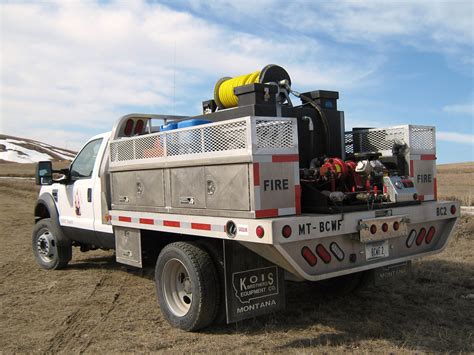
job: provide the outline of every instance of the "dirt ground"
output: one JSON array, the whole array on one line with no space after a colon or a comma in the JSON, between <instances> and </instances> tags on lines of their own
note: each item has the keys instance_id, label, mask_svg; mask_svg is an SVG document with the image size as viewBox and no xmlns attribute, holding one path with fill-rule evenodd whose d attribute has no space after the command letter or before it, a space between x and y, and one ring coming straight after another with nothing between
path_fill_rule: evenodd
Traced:
<instances>
[{"instance_id":1,"label":"dirt ground","mask_svg":"<svg viewBox=\"0 0 474 355\"><path fill-rule=\"evenodd\" d=\"M458 224L455 235L443 253L414 262L412 278L394 280L383 286L372 286L356 294L337 298L329 298L317 293L307 284L287 283L287 308L283 312L235 324L211 327L199 333L187 333L170 327L161 315L155 296L152 270L133 271L116 263L112 252L98 251L83 253L75 249L71 263L65 271L44 271L35 264L31 249L31 235L36 188L30 180L0 179L0 295L0 352L80 352L97 353L175 351L206 352L210 351L321 352L451 352L474 353L474 217L463 217Z\"/></svg>"}]
</instances>

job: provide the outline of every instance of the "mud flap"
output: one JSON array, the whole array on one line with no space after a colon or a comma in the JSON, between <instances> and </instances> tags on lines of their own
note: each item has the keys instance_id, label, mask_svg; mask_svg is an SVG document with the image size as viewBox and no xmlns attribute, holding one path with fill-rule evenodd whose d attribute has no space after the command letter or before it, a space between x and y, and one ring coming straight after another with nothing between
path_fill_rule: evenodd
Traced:
<instances>
[{"instance_id":1,"label":"mud flap","mask_svg":"<svg viewBox=\"0 0 474 355\"><path fill-rule=\"evenodd\" d=\"M284 270L234 241L224 241L225 284L227 323L235 322L265 314L271 313L285 308L285 293Z\"/></svg>"},{"instance_id":2,"label":"mud flap","mask_svg":"<svg viewBox=\"0 0 474 355\"><path fill-rule=\"evenodd\" d=\"M400 263L394 264L382 267L371 270L371 281L376 285L382 285L387 283L391 280L397 278L407 278L411 277L411 261L407 261Z\"/></svg>"}]
</instances>

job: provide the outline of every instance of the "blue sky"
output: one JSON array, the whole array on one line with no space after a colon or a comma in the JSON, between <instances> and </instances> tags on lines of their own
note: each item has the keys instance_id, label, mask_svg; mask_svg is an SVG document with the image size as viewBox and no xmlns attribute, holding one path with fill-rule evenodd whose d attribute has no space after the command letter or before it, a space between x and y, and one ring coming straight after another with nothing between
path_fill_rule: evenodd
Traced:
<instances>
[{"instance_id":1,"label":"blue sky","mask_svg":"<svg viewBox=\"0 0 474 355\"><path fill-rule=\"evenodd\" d=\"M1 2L1 23L0 132L39 140L64 147L77 149L92 135L109 130L119 116L133 111L170 114L195 115L200 113L201 101L211 98L215 81L222 76L231 76L252 72L270 63L284 66L291 75L294 89L301 91L316 89L340 91L339 108L345 111L346 126L387 126L411 123L437 126L438 163L474 161L474 6L472 1L337 1L179 1L147 2L138 1L101 1Z\"/></svg>"}]
</instances>

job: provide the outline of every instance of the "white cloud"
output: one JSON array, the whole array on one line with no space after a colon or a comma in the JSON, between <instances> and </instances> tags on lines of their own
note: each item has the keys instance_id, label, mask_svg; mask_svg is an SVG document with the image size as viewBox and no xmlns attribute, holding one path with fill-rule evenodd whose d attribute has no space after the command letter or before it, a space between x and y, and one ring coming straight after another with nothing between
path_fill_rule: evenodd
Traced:
<instances>
[{"instance_id":1,"label":"white cloud","mask_svg":"<svg viewBox=\"0 0 474 355\"><path fill-rule=\"evenodd\" d=\"M469 0L437 1L422 0L404 1L353 0L329 1L324 2L320 1L295 0L290 2L284 0L278 1L239 1L225 0L204 2L195 0L188 0L188 4L199 13L217 17L241 26L257 27L263 16L275 24L275 28L283 32L310 34L320 33L329 35L337 42L349 42L358 45L365 43L372 46L389 47L392 42L403 45L409 45L420 49L443 53L457 57L462 62L472 62L472 47L474 40L473 22L474 18L474 3Z\"/></svg>"},{"instance_id":2,"label":"white cloud","mask_svg":"<svg viewBox=\"0 0 474 355\"><path fill-rule=\"evenodd\" d=\"M447 105L442 108L443 111L448 113L463 114L474 116L474 103L469 103L471 104L459 104Z\"/></svg>"},{"instance_id":3,"label":"white cloud","mask_svg":"<svg viewBox=\"0 0 474 355\"><path fill-rule=\"evenodd\" d=\"M438 131L436 135L437 140L450 142L464 144L474 145L474 135L472 134L466 134L462 133L452 132Z\"/></svg>"},{"instance_id":4,"label":"white cloud","mask_svg":"<svg viewBox=\"0 0 474 355\"><path fill-rule=\"evenodd\" d=\"M178 113L199 114L193 111L200 101L212 96L213 84L219 77L244 73L260 68L269 63L277 63L288 68L295 81L303 86L318 84L328 87L345 88L370 82L372 74L382 58L367 59L340 55L323 46L316 40L306 36L279 33L269 34L250 34L233 30L223 25L213 24L185 12L180 12L158 4L149 4L144 1L99 3L89 2L59 1L55 3L4 3L0 5L2 13L1 34L2 49L1 76L1 131L13 135L29 137L64 146L68 137L86 132L98 133L110 129L117 117L136 109L157 113L169 113L175 102ZM50 134L56 130L62 134Z\"/></svg>"}]
</instances>

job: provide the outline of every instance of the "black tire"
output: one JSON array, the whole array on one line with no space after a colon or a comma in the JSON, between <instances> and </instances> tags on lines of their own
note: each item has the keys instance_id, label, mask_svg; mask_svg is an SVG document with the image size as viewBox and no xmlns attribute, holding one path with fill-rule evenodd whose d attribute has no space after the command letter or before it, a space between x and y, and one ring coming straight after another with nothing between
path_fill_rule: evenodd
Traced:
<instances>
[{"instance_id":1,"label":"black tire","mask_svg":"<svg viewBox=\"0 0 474 355\"><path fill-rule=\"evenodd\" d=\"M315 282L314 283L318 291L326 295L335 296L341 296L346 295L355 291L367 285L367 272L358 272L333 278Z\"/></svg>"},{"instance_id":2,"label":"black tire","mask_svg":"<svg viewBox=\"0 0 474 355\"><path fill-rule=\"evenodd\" d=\"M43 269L61 269L65 267L72 258L72 248L71 243L64 235L56 223L49 218L45 218L37 222L34 227L32 237L32 246L34 255L37 262Z\"/></svg>"},{"instance_id":3,"label":"black tire","mask_svg":"<svg viewBox=\"0 0 474 355\"><path fill-rule=\"evenodd\" d=\"M219 290L218 286L219 282L216 270L211 257L205 248L194 242L177 242L168 245L162 250L158 258L155 270L155 278L158 301L163 315L171 325L186 331L195 331L203 328L211 324L215 318L218 310ZM174 290L174 288L181 289L181 291Z\"/></svg>"},{"instance_id":4,"label":"black tire","mask_svg":"<svg viewBox=\"0 0 474 355\"><path fill-rule=\"evenodd\" d=\"M220 325L225 324L227 320L226 315L226 303L225 296L226 292L225 287L225 276L223 250L223 240L217 240L201 239L198 243L204 247L208 251L214 263L217 272L218 278L218 284L215 286L218 291L217 314L214 320L214 324Z\"/></svg>"}]
</instances>

